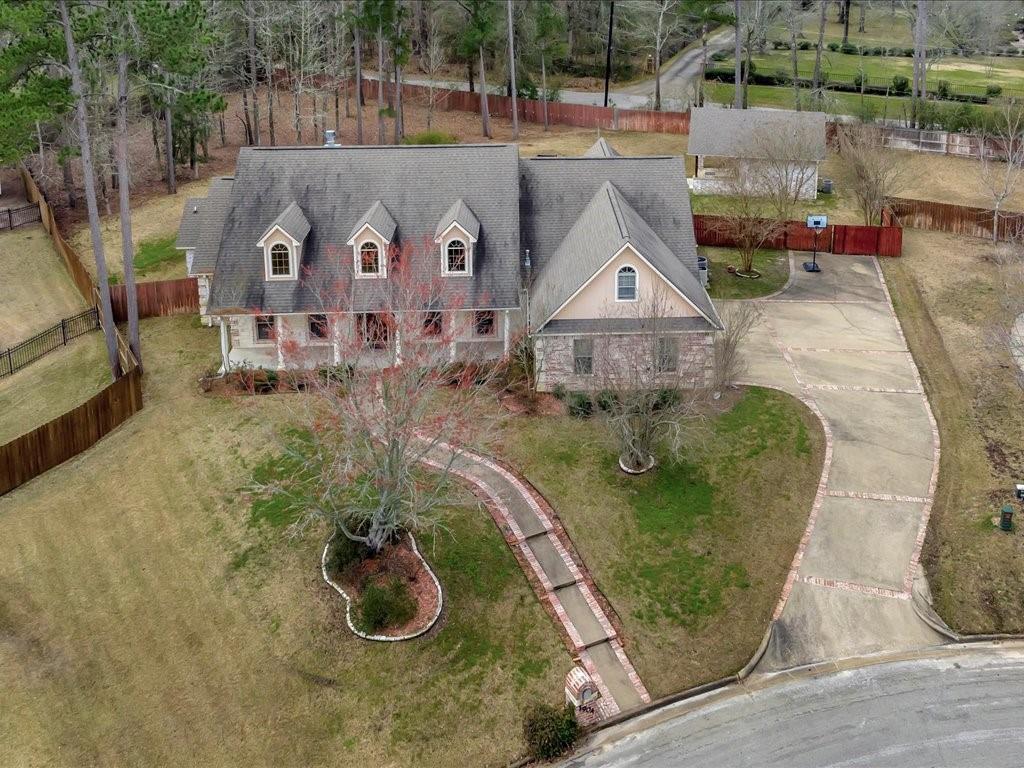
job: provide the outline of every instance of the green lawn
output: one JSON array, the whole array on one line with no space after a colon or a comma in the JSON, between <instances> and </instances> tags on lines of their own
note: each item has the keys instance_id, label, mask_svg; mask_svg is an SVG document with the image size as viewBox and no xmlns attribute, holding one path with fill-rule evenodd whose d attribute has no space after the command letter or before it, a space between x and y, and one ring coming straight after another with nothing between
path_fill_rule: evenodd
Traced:
<instances>
[{"instance_id":1,"label":"green lawn","mask_svg":"<svg viewBox=\"0 0 1024 768\"><path fill-rule=\"evenodd\" d=\"M910 99L902 97L847 93L830 91L826 95L825 111L831 114L866 115L877 118L903 118L909 110ZM793 87L750 85L748 89L748 101L750 107L766 107L788 109L795 109ZM706 99L710 102L727 105L732 103L734 94L734 86L730 83L707 81L705 85ZM801 91L802 104L805 109L811 101L807 89Z\"/></svg>"},{"instance_id":2,"label":"green lawn","mask_svg":"<svg viewBox=\"0 0 1024 768\"><path fill-rule=\"evenodd\" d=\"M682 462L666 464L641 477L627 477L617 467L616 454L598 417L583 421L566 416L508 418L500 449L549 499L623 625L630 655L652 695L660 696L737 671L751 656L763 636L809 513L821 467L823 439L820 424L806 408L786 394L754 388L729 395L728 410L710 419L706 444Z\"/></svg>"},{"instance_id":3,"label":"green lawn","mask_svg":"<svg viewBox=\"0 0 1024 768\"><path fill-rule=\"evenodd\" d=\"M714 299L745 299L756 298L770 294L784 287L789 277L789 262L788 253L784 251L760 250L755 253L753 265L755 269L761 273L762 277L758 279L743 278L728 272L726 268L730 265L738 266L740 262L736 249L701 246L697 251L709 259L710 281L708 288L709 295Z\"/></svg>"},{"instance_id":4,"label":"green lawn","mask_svg":"<svg viewBox=\"0 0 1024 768\"><path fill-rule=\"evenodd\" d=\"M145 409L84 454L0 498L0 691L0 765L370 765L409 766L500 765L522 754L520 712L535 698L557 703L571 658L487 512L468 498L450 511L451 534L420 541L446 590L447 613L440 631L414 642L381 644L357 640L345 626L342 601L319 578L319 557L325 531L291 540L280 527L254 521L243 489L257 464L280 453L279 435L298 401L287 394L236 399L201 394L194 381L218 358L216 331L196 326L192 317L143 320Z\"/></svg>"},{"instance_id":5,"label":"green lawn","mask_svg":"<svg viewBox=\"0 0 1024 768\"><path fill-rule=\"evenodd\" d=\"M176 234L170 236L146 240L139 243L133 262L138 276L143 277L148 273L165 266L170 262L178 260L184 262L184 252L175 248Z\"/></svg>"}]
</instances>

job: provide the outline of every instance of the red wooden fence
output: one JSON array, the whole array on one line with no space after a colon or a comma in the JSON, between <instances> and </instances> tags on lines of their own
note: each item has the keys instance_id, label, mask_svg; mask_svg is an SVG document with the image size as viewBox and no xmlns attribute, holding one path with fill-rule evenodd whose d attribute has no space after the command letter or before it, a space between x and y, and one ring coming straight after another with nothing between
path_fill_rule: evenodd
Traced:
<instances>
[{"instance_id":1,"label":"red wooden fence","mask_svg":"<svg viewBox=\"0 0 1024 768\"><path fill-rule=\"evenodd\" d=\"M195 313L199 311L197 279L192 277L179 279L136 283L137 302L139 318ZM125 285L115 285L110 287L112 305L115 322L123 322L127 320L127 293Z\"/></svg>"},{"instance_id":2,"label":"red wooden fence","mask_svg":"<svg viewBox=\"0 0 1024 768\"><path fill-rule=\"evenodd\" d=\"M829 226L817 236L817 251L841 254L877 255L887 257L900 256L902 251L902 229L897 226L865 226L836 224ZM693 217L696 240L699 245L734 247L735 242L724 223L726 217L696 213ZM768 240L762 247L767 249L808 251L815 248L815 233L807 227L804 222L790 221L783 232Z\"/></svg>"},{"instance_id":3,"label":"red wooden fence","mask_svg":"<svg viewBox=\"0 0 1024 768\"><path fill-rule=\"evenodd\" d=\"M994 210L990 209L922 200L899 198L888 198L886 216L900 226L948 232L955 234L991 239L993 234ZM998 239L1014 237L1024 229L1024 213L1012 211L999 211Z\"/></svg>"}]
</instances>

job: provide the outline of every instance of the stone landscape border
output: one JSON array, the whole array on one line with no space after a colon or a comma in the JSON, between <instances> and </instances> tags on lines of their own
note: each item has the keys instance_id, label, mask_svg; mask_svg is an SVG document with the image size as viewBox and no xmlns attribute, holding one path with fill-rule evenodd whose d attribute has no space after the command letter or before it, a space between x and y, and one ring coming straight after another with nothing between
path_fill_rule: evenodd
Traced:
<instances>
[{"instance_id":1,"label":"stone landscape border","mask_svg":"<svg viewBox=\"0 0 1024 768\"><path fill-rule=\"evenodd\" d=\"M328 573L327 562L330 545L339 534L335 533L326 542L321 558L321 570L324 581L346 600L346 611L345 616L348 627L356 636L369 641L394 642L410 640L424 635L434 627L441 615L444 604L444 595L439 581L427 561L420 553L416 544L415 539L411 533L407 534L414 554L418 557L433 582L438 596L438 604L434 614L425 626L412 633L398 636L376 635L363 632L356 627L352 619L353 599L340 585L330 578Z\"/></svg>"}]
</instances>

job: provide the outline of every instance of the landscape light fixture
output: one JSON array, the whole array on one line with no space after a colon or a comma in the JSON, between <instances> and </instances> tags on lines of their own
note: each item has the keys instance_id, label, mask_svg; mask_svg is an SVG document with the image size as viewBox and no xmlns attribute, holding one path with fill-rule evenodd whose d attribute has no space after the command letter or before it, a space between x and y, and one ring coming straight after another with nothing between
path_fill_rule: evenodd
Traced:
<instances>
[{"instance_id":1,"label":"landscape light fixture","mask_svg":"<svg viewBox=\"0 0 1024 768\"><path fill-rule=\"evenodd\" d=\"M1024 502L1024 484L1019 483L1015 485L1015 496L1019 501Z\"/></svg>"},{"instance_id":2,"label":"landscape light fixture","mask_svg":"<svg viewBox=\"0 0 1024 768\"><path fill-rule=\"evenodd\" d=\"M803 267L806 272L820 272L821 268L816 262L818 236L828 225L827 215L808 215L806 221L807 227L814 230L814 248L811 262L803 262Z\"/></svg>"}]
</instances>

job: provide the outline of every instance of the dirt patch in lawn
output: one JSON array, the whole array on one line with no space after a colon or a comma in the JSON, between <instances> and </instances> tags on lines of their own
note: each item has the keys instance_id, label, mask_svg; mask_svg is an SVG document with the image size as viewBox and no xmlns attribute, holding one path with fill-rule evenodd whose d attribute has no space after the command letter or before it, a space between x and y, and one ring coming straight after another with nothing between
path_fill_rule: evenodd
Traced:
<instances>
[{"instance_id":1,"label":"dirt patch in lawn","mask_svg":"<svg viewBox=\"0 0 1024 768\"><path fill-rule=\"evenodd\" d=\"M0 233L0 263L4 276L0 283L0 350L22 341L68 317L84 310L87 306L71 279L60 257L53 248L49 237L40 225L31 225Z\"/></svg>"},{"instance_id":2,"label":"dirt patch in lawn","mask_svg":"<svg viewBox=\"0 0 1024 768\"><path fill-rule=\"evenodd\" d=\"M994 530L991 520L1002 505L1012 500L1013 484L1020 481L1024 458L1024 395L1015 382L1011 354L990 335L997 323L1007 323L999 299L996 267L992 261L993 245L986 241L923 231L905 230L903 258L882 261L883 272L938 421L942 445L939 482L922 559L929 578L936 609L953 629L969 633L1023 632L1024 621L1024 525L1010 535Z\"/></svg>"},{"instance_id":3,"label":"dirt patch in lawn","mask_svg":"<svg viewBox=\"0 0 1024 768\"><path fill-rule=\"evenodd\" d=\"M550 501L599 587L620 618L630 656L651 693L658 697L738 671L754 652L769 621L809 514L821 469L823 436L819 422L802 404L787 395L755 387L725 402L725 410L713 418L706 446L680 463L664 464L649 474L631 478L618 470L616 453L598 417L582 420L566 416L507 418L499 449Z\"/></svg>"}]
</instances>

